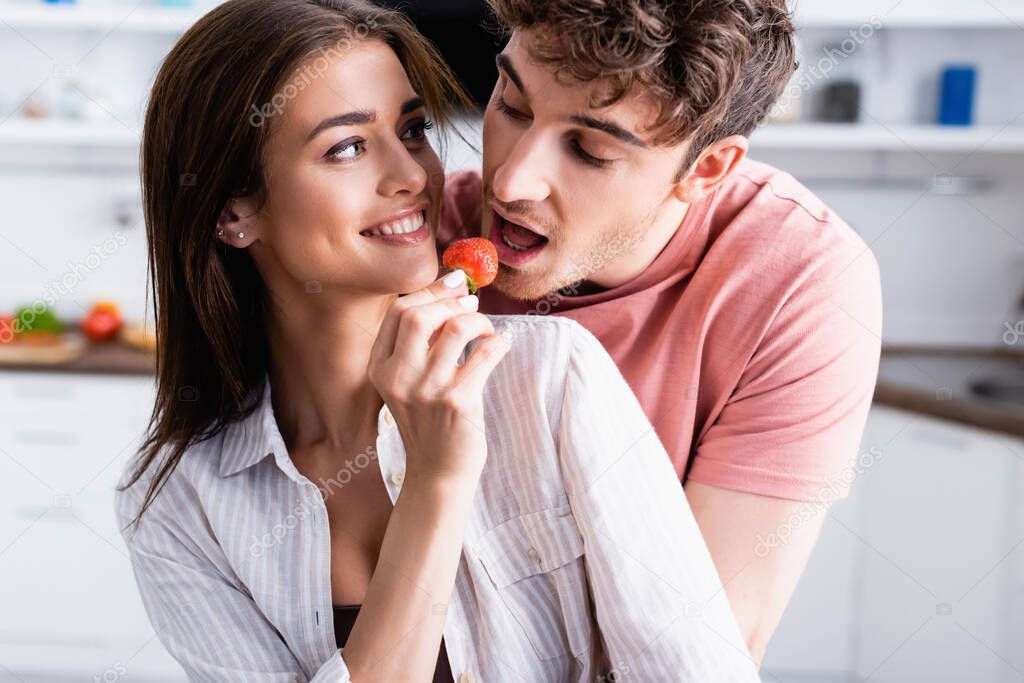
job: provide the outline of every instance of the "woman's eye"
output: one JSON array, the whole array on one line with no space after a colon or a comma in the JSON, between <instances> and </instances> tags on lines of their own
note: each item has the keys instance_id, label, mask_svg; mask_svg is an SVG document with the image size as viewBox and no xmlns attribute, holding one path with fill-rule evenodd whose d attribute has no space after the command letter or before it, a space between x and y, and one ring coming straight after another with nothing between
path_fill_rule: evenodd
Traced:
<instances>
[{"instance_id":1,"label":"woman's eye","mask_svg":"<svg viewBox=\"0 0 1024 683\"><path fill-rule=\"evenodd\" d=\"M329 150L326 157L336 160L350 160L359 157L365 150L366 142L361 139L354 139L344 141L333 147Z\"/></svg>"},{"instance_id":2,"label":"woman's eye","mask_svg":"<svg viewBox=\"0 0 1024 683\"><path fill-rule=\"evenodd\" d=\"M434 124L432 121L423 119L413 122L401 136L401 140L420 140L425 138L428 131L434 128Z\"/></svg>"}]
</instances>

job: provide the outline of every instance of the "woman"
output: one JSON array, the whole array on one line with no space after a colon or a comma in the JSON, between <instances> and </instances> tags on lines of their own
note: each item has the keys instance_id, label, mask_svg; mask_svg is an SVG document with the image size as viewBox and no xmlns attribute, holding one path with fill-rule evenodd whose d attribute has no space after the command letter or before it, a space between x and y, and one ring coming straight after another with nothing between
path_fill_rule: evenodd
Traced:
<instances>
[{"instance_id":1,"label":"woman","mask_svg":"<svg viewBox=\"0 0 1024 683\"><path fill-rule=\"evenodd\" d=\"M661 446L621 376L595 339L569 320L482 317L460 270L439 279L434 239L443 183L442 167L426 138L428 111L442 123L461 92L439 57L402 17L359 0L232 0L212 11L184 36L160 68L146 118L142 175L159 343L156 404L149 438L119 487L117 509L144 602L160 639L195 681L592 681L614 673L617 680L757 680L699 532Z\"/></svg>"}]
</instances>

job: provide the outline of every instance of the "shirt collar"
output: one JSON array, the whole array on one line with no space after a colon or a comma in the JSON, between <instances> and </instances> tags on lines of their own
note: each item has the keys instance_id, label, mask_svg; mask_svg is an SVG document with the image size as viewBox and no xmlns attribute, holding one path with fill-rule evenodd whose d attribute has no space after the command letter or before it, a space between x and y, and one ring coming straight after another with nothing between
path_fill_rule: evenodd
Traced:
<instances>
[{"instance_id":1,"label":"shirt collar","mask_svg":"<svg viewBox=\"0 0 1024 683\"><path fill-rule=\"evenodd\" d=\"M280 447L284 456L284 447L274 419L271 398L270 383L265 374L262 385L252 388L247 403L257 396L258 404L252 413L243 420L231 424L226 428L224 439L222 443L219 473L221 477L227 477L254 465L275 452L275 448Z\"/></svg>"},{"instance_id":2,"label":"shirt collar","mask_svg":"<svg viewBox=\"0 0 1024 683\"><path fill-rule=\"evenodd\" d=\"M261 392L256 409L246 418L231 424L226 428L221 450L219 474L222 478L230 476L258 463L271 454L286 473L298 476L290 460L273 412L269 376L265 374L262 385L254 387L247 398L246 406ZM385 405L378 414L378 435L385 435L398 430Z\"/></svg>"}]
</instances>

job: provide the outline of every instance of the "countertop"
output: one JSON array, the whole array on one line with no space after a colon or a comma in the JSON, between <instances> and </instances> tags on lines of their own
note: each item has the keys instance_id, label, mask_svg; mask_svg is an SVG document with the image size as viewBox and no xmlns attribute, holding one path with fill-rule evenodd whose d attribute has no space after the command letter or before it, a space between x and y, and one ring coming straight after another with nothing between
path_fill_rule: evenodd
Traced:
<instances>
[{"instance_id":1,"label":"countertop","mask_svg":"<svg viewBox=\"0 0 1024 683\"><path fill-rule=\"evenodd\" d=\"M972 385L979 381L1011 377L1018 373L1024 378L1024 353L1010 350L972 349L888 348L883 352L875 395L876 403L929 415L1017 436L1024 436L1024 404L1005 403L978 396L972 390ZM77 360L67 363L43 366L0 364L0 371L8 370L67 373L134 375L152 375L155 370L155 354L117 343L91 345Z\"/></svg>"},{"instance_id":2,"label":"countertop","mask_svg":"<svg viewBox=\"0 0 1024 683\"><path fill-rule=\"evenodd\" d=\"M964 349L892 348L883 352L875 395L876 403L921 413L1015 436L1024 436L1024 404L996 400L979 395L974 389L979 383L1006 382L1024 383L1024 353L1007 349Z\"/></svg>"},{"instance_id":3,"label":"countertop","mask_svg":"<svg viewBox=\"0 0 1024 683\"><path fill-rule=\"evenodd\" d=\"M90 344L78 358L70 362L44 365L12 363L0 363L0 371L24 371L54 373L131 375L153 375L155 371L155 353L138 349L118 342L99 344Z\"/></svg>"}]
</instances>

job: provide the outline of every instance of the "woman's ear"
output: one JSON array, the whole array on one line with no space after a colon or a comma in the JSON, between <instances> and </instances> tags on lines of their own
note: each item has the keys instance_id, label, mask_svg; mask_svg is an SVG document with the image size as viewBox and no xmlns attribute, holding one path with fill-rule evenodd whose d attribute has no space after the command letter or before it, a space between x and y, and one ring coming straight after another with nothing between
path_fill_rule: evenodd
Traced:
<instances>
[{"instance_id":1,"label":"woman's ear","mask_svg":"<svg viewBox=\"0 0 1024 683\"><path fill-rule=\"evenodd\" d=\"M237 248L246 248L258 240L255 206L248 199L238 198L231 198L226 204L221 213L217 223L216 234L217 238L224 243Z\"/></svg>"},{"instance_id":2,"label":"woman's ear","mask_svg":"<svg viewBox=\"0 0 1024 683\"><path fill-rule=\"evenodd\" d=\"M677 200L686 203L693 203L717 189L745 157L749 147L748 139L738 134L720 139L706 148L682 178L677 182L674 194Z\"/></svg>"}]
</instances>

